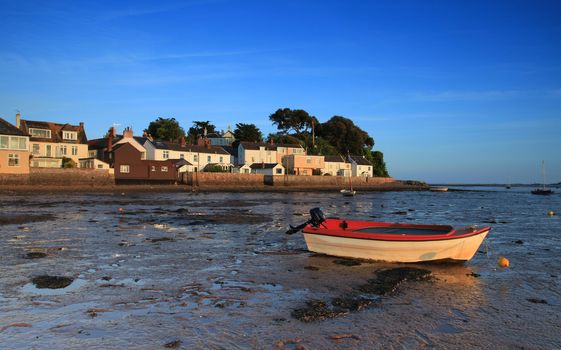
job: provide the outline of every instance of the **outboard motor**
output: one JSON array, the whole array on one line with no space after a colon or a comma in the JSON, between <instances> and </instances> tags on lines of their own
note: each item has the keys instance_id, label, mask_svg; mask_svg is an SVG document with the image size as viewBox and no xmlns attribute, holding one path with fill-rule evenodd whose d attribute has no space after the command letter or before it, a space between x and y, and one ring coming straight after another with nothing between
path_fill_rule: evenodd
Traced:
<instances>
[{"instance_id":1,"label":"outboard motor","mask_svg":"<svg viewBox=\"0 0 561 350\"><path fill-rule=\"evenodd\" d=\"M324 214L320 208L316 207L317 208L312 208L310 211L310 216L311 218L309 222L311 224L315 227L318 227L326 220Z\"/></svg>"},{"instance_id":2,"label":"outboard motor","mask_svg":"<svg viewBox=\"0 0 561 350\"><path fill-rule=\"evenodd\" d=\"M310 210L310 214L311 218L309 220L302 224L295 227L290 225L290 229L286 231L286 234L293 234L303 229L306 225L310 224L315 227L318 227L326 220L324 214L320 208L313 208Z\"/></svg>"}]
</instances>

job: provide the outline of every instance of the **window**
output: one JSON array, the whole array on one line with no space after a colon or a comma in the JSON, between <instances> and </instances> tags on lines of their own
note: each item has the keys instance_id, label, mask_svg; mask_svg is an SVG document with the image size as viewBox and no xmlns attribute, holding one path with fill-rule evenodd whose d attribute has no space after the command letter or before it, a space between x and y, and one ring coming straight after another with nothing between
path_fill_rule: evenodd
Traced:
<instances>
[{"instance_id":1,"label":"window","mask_svg":"<svg viewBox=\"0 0 561 350\"><path fill-rule=\"evenodd\" d=\"M77 132L68 131L64 131L63 134L63 139L66 140L77 140Z\"/></svg>"},{"instance_id":2,"label":"window","mask_svg":"<svg viewBox=\"0 0 561 350\"><path fill-rule=\"evenodd\" d=\"M38 129L30 128L29 131L32 137L45 138L51 138L51 130L43 129Z\"/></svg>"},{"instance_id":3,"label":"window","mask_svg":"<svg viewBox=\"0 0 561 350\"><path fill-rule=\"evenodd\" d=\"M120 173L130 173L130 166L128 165L120 165Z\"/></svg>"},{"instance_id":4,"label":"window","mask_svg":"<svg viewBox=\"0 0 561 350\"><path fill-rule=\"evenodd\" d=\"M8 166L14 167L18 167L20 165L19 162L19 155L17 154L9 154L8 157Z\"/></svg>"},{"instance_id":5,"label":"window","mask_svg":"<svg viewBox=\"0 0 561 350\"><path fill-rule=\"evenodd\" d=\"M283 172L282 173L282 168L277 168L276 170L276 174L282 174Z\"/></svg>"},{"instance_id":6,"label":"window","mask_svg":"<svg viewBox=\"0 0 561 350\"><path fill-rule=\"evenodd\" d=\"M207 162L211 162L211 156L209 156L211 155L207 156Z\"/></svg>"},{"instance_id":7,"label":"window","mask_svg":"<svg viewBox=\"0 0 561 350\"><path fill-rule=\"evenodd\" d=\"M184 159L185 158L183 153L180 154L180 159Z\"/></svg>"},{"instance_id":8,"label":"window","mask_svg":"<svg viewBox=\"0 0 561 350\"><path fill-rule=\"evenodd\" d=\"M40 145L38 144L33 144L32 147L32 154L35 155L40 155Z\"/></svg>"},{"instance_id":9,"label":"window","mask_svg":"<svg viewBox=\"0 0 561 350\"><path fill-rule=\"evenodd\" d=\"M51 157L51 145L46 145L46 155L47 157Z\"/></svg>"},{"instance_id":10,"label":"window","mask_svg":"<svg viewBox=\"0 0 561 350\"><path fill-rule=\"evenodd\" d=\"M103 167L103 165L102 164L98 164L97 167L98 169L102 169Z\"/></svg>"},{"instance_id":11,"label":"window","mask_svg":"<svg viewBox=\"0 0 561 350\"><path fill-rule=\"evenodd\" d=\"M165 150L163 152L163 159L169 159L169 151Z\"/></svg>"},{"instance_id":12,"label":"window","mask_svg":"<svg viewBox=\"0 0 561 350\"><path fill-rule=\"evenodd\" d=\"M223 158L221 155L219 158L219 163L223 163Z\"/></svg>"},{"instance_id":13,"label":"window","mask_svg":"<svg viewBox=\"0 0 561 350\"><path fill-rule=\"evenodd\" d=\"M307 164L311 164L312 163L312 159L308 157L307 159L306 157L306 162Z\"/></svg>"},{"instance_id":14,"label":"window","mask_svg":"<svg viewBox=\"0 0 561 350\"><path fill-rule=\"evenodd\" d=\"M193 156L194 162L197 162L198 160L198 156L196 155Z\"/></svg>"},{"instance_id":15,"label":"window","mask_svg":"<svg viewBox=\"0 0 561 350\"><path fill-rule=\"evenodd\" d=\"M71 154L73 155L77 155L78 151L78 147L76 146L72 146Z\"/></svg>"},{"instance_id":16,"label":"window","mask_svg":"<svg viewBox=\"0 0 561 350\"><path fill-rule=\"evenodd\" d=\"M0 149L26 150L28 150L27 147L27 139L26 137L14 136L0 136Z\"/></svg>"},{"instance_id":17,"label":"window","mask_svg":"<svg viewBox=\"0 0 561 350\"><path fill-rule=\"evenodd\" d=\"M0 149L8 149L9 147L9 136L0 136Z\"/></svg>"},{"instance_id":18,"label":"window","mask_svg":"<svg viewBox=\"0 0 561 350\"><path fill-rule=\"evenodd\" d=\"M161 172L168 172L168 167L166 166L161 166Z\"/></svg>"},{"instance_id":19,"label":"window","mask_svg":"<svg viewBox=\"0 0 561 350\"><path fill-rule=\"evenodd\" d=\"M67 155L67 146L65 145L61 145L59 151L60 149L60 155L64 155L63 156Z\"/></svg>"},{"instance_id":20,"label":"window","mask_svg":"<svg viewBox=\"0 0 561 350\"><path fill-rule=\"evenodd\" d=\"M156 171L156 166L151 166L151 171L154 172Z\"/></svg>"}]
</instances>

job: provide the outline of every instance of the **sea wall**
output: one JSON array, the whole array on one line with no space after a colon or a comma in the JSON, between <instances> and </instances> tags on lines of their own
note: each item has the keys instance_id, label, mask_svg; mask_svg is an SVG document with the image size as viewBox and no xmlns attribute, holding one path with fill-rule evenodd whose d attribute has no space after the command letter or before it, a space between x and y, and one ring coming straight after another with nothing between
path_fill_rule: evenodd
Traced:
<instances>
[{"instance_id":1,"label":"sea wall","mask_svg":"<svg viewBox=\"0 0 561 350\"><path fill-rule=\"evenodd\" d=\"M282 176L275 176L259 174L242 174L220 173L183 173L181 182L190 186L205 188L225 188L229 187L242 188L262 188L267 187L284 188L319 189L340 189L349 187L349 178L336 176L300 176L296 175ZM353 177L352 182L353 188L360 189L365 189L381 187L388 185L398 185L397 181L390 177Z\"/></svg>"},{"instance_id":2,"label":"sea wall","mask_svg":"<svg viewBox=\"0 0 561 350\"><path fill-rule=\"evenodd\" d=\"M109 170L71 168L73 169L55 168L31 168L29 175L22 175L0 174L0 184L8 186L28 185L35 186L89 186L93 187L104 186L113 186L115 183L113 175L109 173Z\"/></svg>"}]
</instances>

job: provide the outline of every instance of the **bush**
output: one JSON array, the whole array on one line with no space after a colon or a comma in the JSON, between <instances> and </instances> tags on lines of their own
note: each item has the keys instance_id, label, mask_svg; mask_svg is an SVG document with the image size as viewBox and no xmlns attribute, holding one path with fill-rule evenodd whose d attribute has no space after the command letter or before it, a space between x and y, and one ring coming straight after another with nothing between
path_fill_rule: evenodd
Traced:
<instances>
[{"instance_id":1,"label":"bush","mask_svg":"<svg viewBox=\"0 0 561 350\"><path fill-rule=\"evenodd\" d=\"M75 168L77 167L77 163L73 160L71 158L63 157L62 162L62 168Z\"/></svg>"}]
</instances>

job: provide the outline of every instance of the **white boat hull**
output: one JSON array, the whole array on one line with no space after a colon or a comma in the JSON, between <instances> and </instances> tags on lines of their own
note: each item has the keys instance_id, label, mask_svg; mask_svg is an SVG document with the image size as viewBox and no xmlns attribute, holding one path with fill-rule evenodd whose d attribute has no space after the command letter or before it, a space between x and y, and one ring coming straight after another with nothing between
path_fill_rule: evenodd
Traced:
<instances>
[{"instance_id":1,"label":"white boat hull","mask_svg":"<svg viewBox=\"0 0 561 350\"><path fill-rule=\"evenodd\" d=\"M453 239L422 241L392 241L351 238L327 235L304 233L305 240L309 250L318 253L341 257L394 262L418 262L440 260L451 260L466 261L472 258L483 241L489 232L489 229L476 235L461 238Z\"/></svg>"}]
</instances>

